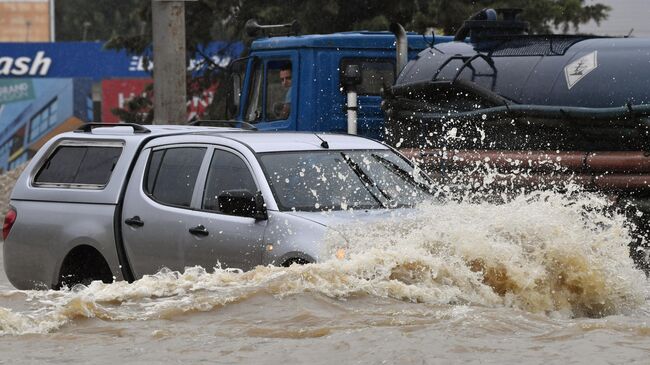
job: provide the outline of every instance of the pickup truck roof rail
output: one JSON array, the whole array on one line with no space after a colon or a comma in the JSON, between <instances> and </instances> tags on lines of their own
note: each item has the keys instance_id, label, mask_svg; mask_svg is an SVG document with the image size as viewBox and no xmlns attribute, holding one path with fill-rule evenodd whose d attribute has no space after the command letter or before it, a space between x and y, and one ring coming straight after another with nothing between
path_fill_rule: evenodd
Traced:
<instances>
[{"instance_id":1,"label":"pickup truck roof rail","mask_svg":"<svg viewBox=\"0 0 650 365\"><path fill-rule=\"evenodd\" d=\"M241 121L227 120L197 120L190 123L189 125L194 126L199 126L220 127L239 128L249 130L258 130L258 128L251 124L246 122Z\"/></svg>"},{"instance_id":2,"label":"pickup truck roof rail","mask_svg":"<svg viewBox=\"0 0 650 365\"><path fill-rule=\"evenodd\" d=\"M151 130L141 125L133 123L110 123L106 124L102 123L86 123L73 132L80 133L90 133L95 128L117 127L121 127L125 126L132 127L135 133L141 133L143 134L152 132Z\"/></svg>"}]
</instances>

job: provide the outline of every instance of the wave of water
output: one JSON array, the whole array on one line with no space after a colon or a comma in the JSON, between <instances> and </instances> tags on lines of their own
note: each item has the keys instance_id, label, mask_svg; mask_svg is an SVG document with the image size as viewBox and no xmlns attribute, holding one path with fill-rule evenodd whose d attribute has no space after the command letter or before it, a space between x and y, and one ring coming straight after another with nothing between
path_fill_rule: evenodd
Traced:
<instances>
[{"instance_id":1,"label":"wave of water","mask_svg":"<svg viewBox=\"0 0 650 365\"><path fill-rule=\"evenodd\" d=\"M424 204L408 215L370 224L338 227L348 241L344 259L333 258L322 263L285 268L260 266L249 272L217 269L209 273L201 268L189 268L183 273L165 270L132 283L120 282L105 284L98 282L61 291L5 291L4 296L26 296L29 309L16 312L0 306L0 336L51 332L78 318L97 318L110 321L146 320L171 318L185 313L210 311L239 302L260 293L278 296L314 294L343 299L364 296L387 298L418 303L515 308L531 312L568 317L597 317L632 312L644 304L648 297L647 279L630 259L627 245L630 240L629 225L624 216L608 211L609 202L601 196L583 193L559 194L548 191L521 195L504 204L450 202L446 204ZM331 241L331 248L340 247L340 242Z\"/></svg>"}]
</instances>

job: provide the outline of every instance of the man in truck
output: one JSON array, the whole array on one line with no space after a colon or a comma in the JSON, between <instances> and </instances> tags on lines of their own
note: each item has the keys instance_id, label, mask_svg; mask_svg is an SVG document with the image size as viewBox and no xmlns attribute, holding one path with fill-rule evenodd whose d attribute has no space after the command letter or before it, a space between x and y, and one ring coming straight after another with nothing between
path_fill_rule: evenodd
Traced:
<instances>
[{"instance_id":1,"label":"man in truck","mask_svg":"<svg viewBox=\"0 0 650 365\"><path fill-rule=\"evenodd\" d=\"M292 75L291 64L287 63L281 68L279 76L282 85L286 90L284 101L281 112L279 114L280 119L285 119L289 116L291 108L291 89Z\"/></svg>"}]
</instances>

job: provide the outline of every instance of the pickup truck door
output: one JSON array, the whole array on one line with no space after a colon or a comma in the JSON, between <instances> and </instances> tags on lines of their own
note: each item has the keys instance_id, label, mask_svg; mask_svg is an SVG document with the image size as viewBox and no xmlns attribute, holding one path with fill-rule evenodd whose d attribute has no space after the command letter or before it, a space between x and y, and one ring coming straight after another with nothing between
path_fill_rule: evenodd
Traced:
<instances>
[{"instance_id":1,"label":"pickup truck door","mask_svg":"<svg viewBox=\"0 0 650 365\"><path fill-rule=\"evenodd\" d=\"M201 173L199 179L205 181L202 185L191 224L196 229L189 237L184 248L185 252L186 266L201 266L209 270L219 265L223 268L233 268L248 270L260 264L264 247L263 238L267 220L257 220L251 217L228 214L221 209L218 200L219 196L228 191L248 191L253 195L259 190L258 185L245 158L236 151L225 147L216 147L208 151L210 161L204 165L208 167Z\"/></svg>"},{"instance_id":2,"label":"pickup truck door","mask_svg":"<svg viewBox=\"0 0 650 365\"><path fill-rule=\"evenodd\" d=\"M143 150L137 162L125 194L122 212L121 232L126 254L136 279L148 274L154 274L164 267L177 271L183 271L185 266L184 253L185 242L191 237L189 232L195 219L195 213L191 208L201 167L207 158L208 146L202 145L181 144Z\"/></svg>"}]
</instances>

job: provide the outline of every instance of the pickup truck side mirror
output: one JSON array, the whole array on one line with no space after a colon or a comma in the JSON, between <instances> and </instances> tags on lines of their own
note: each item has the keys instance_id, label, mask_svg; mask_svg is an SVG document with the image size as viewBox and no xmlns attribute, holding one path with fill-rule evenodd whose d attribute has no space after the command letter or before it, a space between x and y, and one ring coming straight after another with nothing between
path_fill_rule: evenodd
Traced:
<instances>
[{"instance_id":1,"label":"pickup truck side mirror","mask_svg":"<svg viewBox=\"0 0 650 365\"><path fill-rule=\"evenodd\" d=\"M223 191L218 197L219 210L224 214L254 218L257 220L264 220L268 219L266 208L261 192L254 194L247 190L235 189L231 190Z\"/></svg>"}]
</instances>

